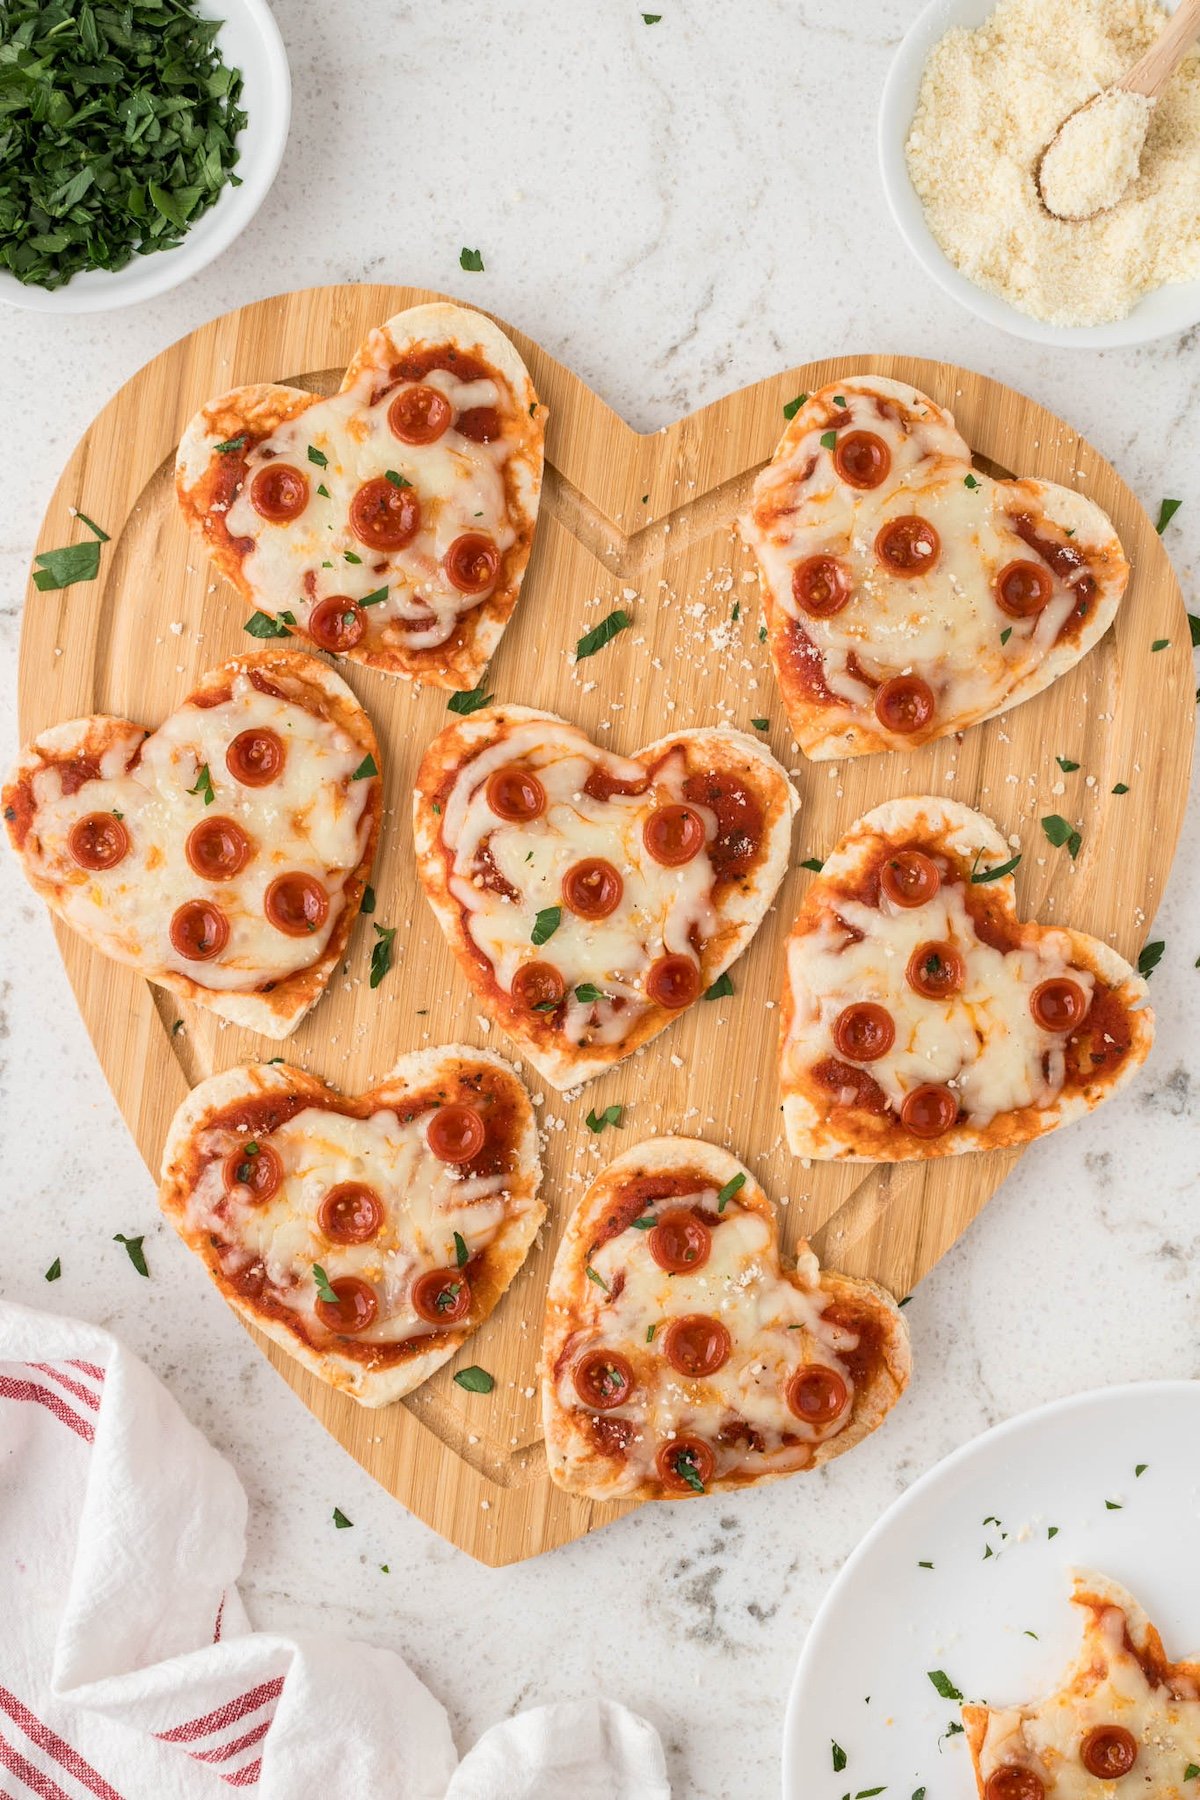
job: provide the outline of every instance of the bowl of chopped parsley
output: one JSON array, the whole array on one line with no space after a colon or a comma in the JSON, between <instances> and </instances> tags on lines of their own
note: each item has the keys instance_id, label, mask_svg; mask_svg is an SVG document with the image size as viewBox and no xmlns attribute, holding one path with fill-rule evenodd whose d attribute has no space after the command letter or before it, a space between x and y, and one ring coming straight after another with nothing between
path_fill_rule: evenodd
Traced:
<instances>
[{"instance_id":1,"label":"bowl of chopped parsley","mask_svg":"<svg viewBox=\"0 0 1200 1800\"><path fill-rule=\"evenodd\" d=\"M283 42L265 0L0 0L0 301L48 312L79 313L109 309L150 298L186 280L227 248L254 215L274 180L286 142L290 113L290 80Z\"/></svg>"}]
</instances>

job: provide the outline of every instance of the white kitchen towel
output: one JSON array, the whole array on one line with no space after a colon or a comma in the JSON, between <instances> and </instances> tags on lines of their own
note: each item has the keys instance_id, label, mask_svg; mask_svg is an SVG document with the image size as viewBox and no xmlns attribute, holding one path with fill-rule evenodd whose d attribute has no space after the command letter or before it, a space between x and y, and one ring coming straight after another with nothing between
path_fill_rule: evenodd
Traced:
<instances>
[{"instance_id":1,"label":"white kitchen towel","mask_svg":"<svg viewBox=\"0 0 1200 1800\"><path fill-rule=\"evenodd\" d=\"M621 1706L603 1699L535 1708L489 1730L459 1766L444 1709L396 1653L317 1635L253 1632L235 1587L245 1555L246 1499L234 1471L190 1424L157 1378L110 1334L91 1325L0 1302L0 1800L209 1800L232 1789L273 1800L670 1800L662 1749L654 1729Z\"/></svg>"}]
</instances>

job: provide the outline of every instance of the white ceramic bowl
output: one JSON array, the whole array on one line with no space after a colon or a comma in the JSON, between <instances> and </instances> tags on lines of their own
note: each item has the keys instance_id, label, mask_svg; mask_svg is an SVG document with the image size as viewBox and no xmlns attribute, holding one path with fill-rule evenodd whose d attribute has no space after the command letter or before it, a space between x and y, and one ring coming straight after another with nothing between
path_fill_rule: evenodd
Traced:
<instances>
[{"instance_id":1,"label":"white ceramic bowl","mask_svg":"<svg viewBox=\"0 0 1200 1800\"><path fill-rule=\"evenodd\" d=\"M238 140L239 157L235 168L242 185L225 185L216 202L193 225L177 248L135 257L121 270L82 272L54 291L21 283L8 271L0 270L0 301L25 309L49 313L78 314L108 310L140 302L175 287L202 269L232 243L258 210L276 176L287 140L291 106L290 75L282 38L265 0L199 0L196 10L203 16L224 19L216 44L224 63L243 71L242 107L249 119Z\"/></svg>"},{"instance_id":2,"label":"white ceramic bowl","mask_svg":"<svg viewBox=\"0 0 1200 1800\"><path fill-rule=\"evenodd\" d=\"M931 0L905 36L889 70L881 101L878 140L882 183L893 217L908 246L927 274L964 306L989 323L1029 340L1065 347L1093 349L1137 345L1185 331L1200 321L1200 280L1166 286L1145 297L1126 318L1106 324L1074 328L1048 324L1024 314L998 296L974 284L950 262L930 232L907 170L905 148L927 58L935 43L952 27L974 28L982 24L995 9L995 0ZM1178 0L1164 0L1167 11L1173 11Z\"/></svg>"}]
</instances>

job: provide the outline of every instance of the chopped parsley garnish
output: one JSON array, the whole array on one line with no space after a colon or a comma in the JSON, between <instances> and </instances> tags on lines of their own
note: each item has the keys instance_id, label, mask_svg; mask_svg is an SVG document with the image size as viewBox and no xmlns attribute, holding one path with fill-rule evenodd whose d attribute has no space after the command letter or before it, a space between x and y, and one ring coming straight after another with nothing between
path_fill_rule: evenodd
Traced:
<instances>
[{"instance_id":1,"label":"chopped parsley garnish","mask_svg":"<svg viewBox=\"0 0 1200 1800\"><path fill-rule=\"evenodd\" d=\"M767 637L767 629L765 625L760 625L758 633L759 642L765 642Z\"/></svg>"},{"instance_id":2,"label":"chopped parsley garnish","mask_svg":"<svg viewBox=\"0 0 1200 1800\"><path fill-rule=\"evenodd\" d=\"M662 15L647 13L643 13L642 18L645 25L652 25L661 21Z\"/></svg>"},{"instance_id":3,"label":"chopped parsley garnish","mask_svg":"<svg viewBox=\"0 0 1200 1800\"><path fill-rule=\"evenodd\" d=\"M352 1528L353 1523L344 1513L340 1508L336 1507L333 1509L332 1519L336 1529L343 1529Z\"/></svg>"},{"instance_id":4,"label":"chopped parsley garnish","mask_svg":"<svg viewBox=\"0 0 1200 1800\"><path fill-rule=\"evenodd\" d=\"M482 679L474 689L457 691L452 694L447 704L448 710L460 716L465 716L491 704L493 696L486 692L486 683Z\"/></svg>"},{"instance_id":5,"label":"chopped parsley garnish","mask_svg":"<svg viewBox=\"0 0 1200 1800\"><path fill-rule=\"evenodd\" d=\"M1184 1781L1200 1778L1200 1765L1193 1763L1189 1763L1184 1772Z\"/></svg>"},{"instance_id":6,"label":"chopped parsley garnish","mask_svg":"<svg viewBox=\"0 0 1200 1800\"><path fill-rule=\"evenodd\" d=\"M347 550L343 552L344 561L354 565L361 565L363 559L355 552Z\"/></svg>"},{"instance_id":7,"label":"chopped parsley garnish","mask_svg":"<svg viewBox=\"0 0 1200 1800\"><path fill-rule=\"evenodd\" d=\"M590 1110L585 1120L586 1127L594 1134L599 1134L608 1126L619 1127L624 1107L617 1102L606 1107L598 1116L594 1109Z\"/></svg>"},{"instance_id":8,"label":"chopped parsley garnish","mask_svg":"<svg viewBox=\"0 0 1200 1800\"><path fill-rule=\"evenodd\" d=\"M185 1023L183 1019L176 1019L173 1023L171 1030L171 1034L173 1037L183 1030Z\"/></svg>"},{"instance_id":9,"label":"chopped parsley garnish","mask_svg":"<svg viewBox=\"0 0 1200 1800\"><path fill-rule=\"evenodd\" d=\"M645 1342L652 1343L657 1328L655 1324L651 1324L647 1329Z\"/></svg>"},{"instance_id":10,"label":"chopped parsley garnish","mask_svg":"<svg viewBox=\"0 0 1200 1800\"><path fill-rule=\"evenodd\" d=\"M480 250L463 247L460 251L459 263L461 269L467 272L484 272L484 264Z\"/></svg>"},{"instance_id":11,"label":"chopped parsley garnish","mask_svg":"<svg viewBox=\"0 0 1200 1800\"><path fill-rule=\"evenodd\" d=\"M440 1314L451 1312L455 1306L462 1287L462 1282L450 1282L442 1286L437 1293L434 1302L434 1309Z\"/></svg>"},{"instance_id":12,"label":"chopped parsley garnish","mask_svg":"<svg viewBox=\"0 0 1200 1800\"><path fill-rule=\"evenodd\" d=\"M847 1756L845 1750L835 1741L831 1740L832 1767L834 1772L841 1772L847 1767Z\"/></svg>"},{"instance_id":13,"label":"chopped parsley garnish","mask_svg":"<svg viewBox=\"0 0 1200 1800\"><path fill-rule=\"evenodd\" d=\"M799 866L812 872L817 873L822 872L824 865L824 860L813 857L802 861Z\"/></svg>"},{"instance_id":14,"label":"chopped parsley garnish","mask_svg":"<svg viewBox=\"0 0 1200 1800\"><path fill-rule=\"evenodd\" d=\"M138 1273L142 1276L148 1278L148 1269L143 1249L144 1236L129 1237L122 1233L116 1233L113 1241L123 1244L126 1249L129 1259Z\"/></svg>"},{"instance_id":15,"label":"chopped parsley garnish","mask_svg":"<svg viewBox=\"0 0 1200 1800\"><path fill-rule=\"evenodd\" d=\"M455 1373L454 1378L455 1383L468 1392L486 1394L492 1391L495 1384L493 1376L478 1365L471 1365Z\"/></svg>"},{"instance_id":16,"label":"chopped parsley garnish","mask_svg":"<svg viewBox=\"0 0 1200 1800\"><path fill-rule=\"evenodd\" d=\"M561 924L562 908L559 904L538 910L531 934L531 941L534 946L542 946L553 936Z\"/></svg>"},{"instance_id":17,"label":"chopped parsley garnish","mask_svg":"<svg viewBox=\"0 0 1200 1800\"><path fill-rule=\"evenodd\" d=\"M469 1259L469 1252L465 1240L459 1232L455 1231L453 1235L456 1266L461 1269L466 1266Z\"/></svg>"},{"instance_id":18,"label":"chopped parsley garnish","mask_svg":"<svg viewBox=\"0 0 1200 1800\"><path fill-rule=\"evenodd\" d=\"M731 978L727 972L723 972L711 986L705 991L704 1000L713 1001L733 995L735 990Z\"/></svg>"},{"instance_id":19,"label":"chopped parsley garnish","mask_svg":"<svg viewBox=\"0 0 1200 1800\"><path fill-rule=\"evenodd\" d=\"M95 579L99 571L100 559L100 539L90 539L35 555L34 585L41 591L50 591L63 589L78 582ZM2 255L2 234L0 234L0 255Z\"/></svg>"},{"instance_id":20,"label":"chopped parsley garnish","mask_svg":"<svg viewBox=\"0 0 1200 1800\"><path fill-rule=\"evenodd\" d=\"M607 997L604 992L591 983L583 983L575 987L575 995L577 1000L585 1004L593 1003L603 1000Z\"/></svg>"},{"instance_id":21,"label":"chopped parsley garnish","mask_svg":"<svg viewBox=\"0 0 1200 1800\"><path fill-rule=\"evenodd\" d=\"M200 764L195 785L186 792L192 795L202 796L206 807L214 803L215 796L208 763Z\"/></svg>"},{"instance_id":22,"label":"chopped parsley garnish","mask_svg":"<svg viewBox=\"0 0 1200 1800\"><path fill-rule=\"evenodd\" d=\"M352 774L351 781L357 781L379 775L379 771L372 754L368 753Z\"/></svg>"},{"instance_id":23,"label":"chopped parsley garnish","mask_svg":"<svg viewBox=\"0 0 1200 1800\"><path fill-rule=\"evenodd\" d=\"M57 1256L45 1273L44 1278L45 1282L53 1282L58 1280L61 1276L62 1271L61 1266L61 1259Z\"/></svg>"},{"instance_id":24,"label":"chopped parsley garnish","mask_svg":"<svg viewBox=\"0 0 1200 1800\"><path fill-rule=\"evenodd\" d=\"M766 718L754 718L750 721L754 729L761 732L766 732L769 728L770 721Z\"/></svg>"},{"instance_id":25,"label":"chopped parsley garnish","mask_svg":"<svg viewBox=\"0 0 1200 1800\"><path fill-rule=\"evenodd\" d=\"M1160 962L1165 948L1165 940L1156 940L1146 944L1140 952L1137 963L1138 972L1144 977L1149 977Z\"/></svg>"},{"instance_id":26,"label":"chopped parsley garnish","mask_svg":"<svg viewBox=\"0 0 1200 1800\"><path fill-rule=\"evenodd\" d=\"M1056 847L1066 847L1073 861L1078 855L1082 841L1080 832L1059 815L1048 815L1041 819L1042 828L1049 842Z\"/></svg>"},{"instance_id":27,"label":"chopped parsley garnish","mask_svg":"<svg viewBox=\"0 0 1200 1800\"><path fill-rule=\"evenodd\" d=\"M963 1695L954 1685L942 1670L927 1671L928 1678L940 1696L946 1700L962 1701Z\"/></svg>"},{"instance_id":28,"label":"chopped parsley garnish","mask_svg":"<svg viewBox=\"0 0 1200 1800\"><path fill-rule=\"evenodd\" d=\"M389 587L385 584L360 599L358 603L361 607L367 607L381 603L387 599L389 591Z\"/></svg>"},{"instance_id":29,"label":"chopped parsley garnish","mask_svg":"<svg viewBox=\"0 0 1200 1800\"><path fill-rule=\"evenodd\" d=\"M1135 1478L1140 1478L1146 1471L1149 1465L1143 1463L1136 1465L1134 1470Z\"/></svg>"},{"instance_id":30,"label":"chopped parsley garnish","mask_svg":"<svg viewBox=\"0 0 1200 1800\"><path fill-rule=\"evenodd\" d=\"M1004 878L1013 872L1021 861L1021 854L1017 853L1005 863L986 870L973 869L970 878L972 884L980 885Z\"/></svg>"},{"instance_id":31,"label":"chopped parsley garnish","mask_svg":"<svg viewBox=\"0 0 1200 1800\"><path fill-rule=\"evenodd\" d=\"M325 1271L320 1264L312 1264L312 1271L318 1298L329 1304L336 1305L340 1304L338 1295L331 1285Z\"/></svg>"},{"instance_id":32,"label":"chopped parsley garnish","mask_svg":"<svg viewBox=\"0 0 1200 1800\"><path fill-rule=\"evenodd\" d=\"M594 1268L589 1264L586 1268L587 1277L607 1293L611 1292L609 1286Z\"/></svg>"},{"instance_id":33,"label":"chopped parsley garnish","mask_svg":"<svg viewBox=\"0 0 1200 1800\"><path fill-rule=\"evenodd\" d=\"M840 395L834 395L834 404L840 408L844 408L848 405L844 397Z\"/></svg>"},{"instance_id":34,"label":"chopped parsley garnish","mask_svg":"<svg viewBox=\"0 0 1200 1800\"><path fill-rule=\"evenodd\" d=\"M728 1201L734 1197L745 1184L746 1176L744 1172L739 1172L723 1185L718 1194L718 1212L723 1212Z\"/></svg>"},{"instance_id":35,"label":"chopped parsley garnish","mask_svg":"<svg viewBox=\"0 0 1200 1800\"><path fill-rule=\"evenodd\" d=\"M1200 616L1189 612L1188 616L1191 644L1194 649L1200 647Z\"/></svg>"},{"instance_id":36,"label":"chopped parsley garnish","mask_svg":"<svg viewBox=\"0 0 1200 1800\"><path fill-rule=\"evenodd\" d=\"M1012 628L1010 625L1001 631L999 640L1002 647L1006 645L1012 634Z\"/></svg>"},{"instance_id":37,"label":"chopped parsley garnish","mask_svg":"<svg viewBox=\"0 0 1200 1800\"><path fill-rule=\"evenodd\" d=\"M671 1465L674 1471L693 1491L702 1494L706 1491L700 1473L695 1450L689 1446L684 1446L671 1458Z\"/></svg>"},{"instance_id":38,"label":"chopped parsley garnish","mask_svg":"<svg viewBox=\"0 0 1200 1800\"><path fill-rule=\"evenodd\" d=\"M413 484L400 473L389 468L385 473L386 480L394 487L398 489L410 488Z\"/></svg>"},{"instance_id":39,"label":"chopped parsley garnish","mask_svg":"<svg viewBox=\"0 0 1200 1800\"><path fill-rule=\"evenodd\" d=\"M1052 1539L1058 1534L1059 1530L1058 1526L1051 1526L1048 1528L1047 1535L1048 1539Z\"/></svg>"},{"instance_id":40,"label":"chopped parsley garnish","mask_svg":"<svg viewBox=\"0 0 1200 1800\"><path fill-rule=\"evenodd\" d=\"M1163 498L1160 503L1159 515L1155 527L1157 533L1161 535L1182 505L1182 500L1170 498Z\"/></svg>"},{"instance_id":41,"label":"chopped parsley garnish","mask_svg":"<svg viewBox=\"0 0 1200 1800\"><path fill-rule=\"evenodd\" d=\"M369 988L374 989L378 987L392 966L392 948L397 928L385 928L373 922L373 929L377 935L377 940L373 948L370 963Z\"/></svg>"},{"instance_id":42,"label":"chopped parsley garnish","mask_svg":"<svg viewBox=\"0 0 1200 1800\"><path fill-rule=\"evenodd\" d=\"M328 456L314 445L310 444L307 449L307 455L309 462L323 469L328 466Z\"/></svg>"},{"instance_id":43,"label":"chopped parsley garnish","mask_svg":"<svg viewBox=\"0 0 1200 1800\"><path fill-rule=\"evenodd\" d=\"M821 435L819 440L821 447L831 450L836 447L837 439L837 434L835 430L829 430Z\"/></svg>"},{"instance_id":44,"label":"chopped parsley garnish","mask_svg":"<svg viewBox=\"0 0 1200 1800\"><path fill-rule=\"evenodd\" d=\"M741 611L741 605L740 601L734 601L731 611L731 622L739 622Z\"/></svg>"},{"instance_id":45,"label":"chopped parsley garnish","mask_svg":"<svg viewBox=\"0 0 1200 1800\"><path fill-rule=\"evenodd\" d=\"M242 628L250 635L259 639L286 638L292 635L287 626L258 609L251 615Z\"/></svg>"},{"instance_id":46,"label":"chopped parsley garnish","mask_svg":"<svg viewBox=\"0 0 1200 1800\"><path fill-rule=\"evenodd\" d=\"M364 885L362 899L360 905L360 910L365 916L375 912L376 900L375 889L369 884Z\"/></svg>"},{"instance_id":47,"label":"chopped parsley garnish","mask_svg":"<svg viewBox=\"0 0 1200 1800\"><path fill-rule=\"evenodd\" d=\"M1170 646L1170 640L1165 638L1152 641L1151 648L1151 652L1158 652Z\"/></svg>"},{"instance_id":48,"label":"chopped parsley garnish","mask_svg":"<svg viewBox=\"0 0 1200 1800\"><path fill-rule=\"evenodd\" d=\"M1112 795L1124 795L1130 791L1128 784L1119 781L1111 790Z\"/></svg>"},{"instance_id":49,"label":"chopped parsley garnish","mask_svg":"<svg viewBox=\"0 0 1200 1800\"><path fill-rule=\"evenodd\" d=\"M1078 770L1080 766L1078 762L1057 755L1056 760L1063 772L1074 772Z\"/></svg>"},{"instance_id":50,"label":"chopped parsley garnish","mask_svg":"<svg viewBox=\"0 0 1200 1800\"><path fill-rule=\"evenodd\" d=\"M981 484L971 472L964 479L964 486L971 490L977 489Z\"/></svg>"},{"instance_id":51,"label":"chopped parsley garnish","mask_svg":"<svg viewBox=\"0 0 1200 1800\"><path fill-rule=\"evenodd\" d=\"M650 1230L659 1222L655 1216L647 1214L633 1221L631 1228L642 1230Z\"/></svg>"},{"instance_id":52,"label":"chopped parsley garnish","mask_svg":"<svg viewBox=\"0 0 1200 1800\"><path fill-rule=\"evenodd\" d=\"M1106 1510L1123 1510L1123 1503L1113 1501L1106 1499L1105 1504Z\"/></svg>"},{"instance_id":53,"label":"chopped parsley garnish","mask_svg":"<svg viewBox=\"0 0 1200 1800\"><path fill-rule=\"evenodd\" d=\"M799 395L783 406L783 414L786 420L790 421L794 418L799 410L806 402L808 398L807 392Z\"/></svg>"},{"instance_id":54,"label":"chopped parsley garnish","mask_svg":"<svg viewBox=\"0 0 1200 1800\"><path fill-rule=\"evenodd\" d=\"M919 1567L931 1570L934 1568L934 1563L930 1560L923 1561L918 1561L918 1567Z\"/></svg>"},{"instance_id":55,"label":"chopped parsley garnish","mask_svg":"<svg viewBox=\"0 0 1200 1800\"><path fill-rule=\"evenodd\" d=\"M213 448L215 453L221 454L238 452L245 448L247 441L247 436L243 433L235 438L215 444Z\"/></svg>"},{"instance_id":56,"label":"chopped parsley garnish","mask_svg":"<svg viewBox=\"0 0 1200 1800\"><path fill-rule=\"evenodd\" d=\"M320 496L326 498L331 498L330 492L323 482L317 485L316 493Z\"/></svg>"},{"instance_id":57,"label":"chopped parsley garnish","mask_svg":"<svg viewBox=\"0 0 1200 1800\"><path fill-rule=\"evenodd\" d=\"M633 623L629 615L624 609L616 609L596 626L578 639L575 652L576 661L590 657L606 645L618 634Z\"/></svg>"}]
</instances>

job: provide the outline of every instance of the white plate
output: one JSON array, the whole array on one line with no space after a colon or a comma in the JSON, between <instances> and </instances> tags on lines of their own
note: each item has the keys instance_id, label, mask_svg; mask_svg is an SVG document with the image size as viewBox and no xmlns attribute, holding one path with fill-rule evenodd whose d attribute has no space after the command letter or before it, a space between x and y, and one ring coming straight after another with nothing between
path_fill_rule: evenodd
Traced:
<instances>
[{"instance_id":1,"label":"white plate","mask_svg":"<svg viewBox=\"0 0 1200 1800\"><path fill-rule=\"evenodd\" d=\"M891 213L910 250L931 278L970 311L1006 331L1033 341L1089 349L1136 345L1185 331L1200 320L1200 281L1172 284L1147 295L1126 318L1101 325L1074 328L1051 325L1028 316L967 278L948 260L928 228L921 204L908 176L905 149L927 58L935 43L952 27L976 28L994 12L996 0L931 0L904 38L890 68L881 99L878 144L882 182ZM1161 0L1170 13L1179 0Z\"/></svg>"},{"instance_id":2,"label":"white plate","mask_svg":"<svg viewBox=\"0 0 1200 1800\"><path fill-rule=\"evenodd\" d=\"M966 1697L1000 1703L1035 1697L1056 1686L1079 1645L1078 1613L1069 1603L1071 1567L1093 1568L1128 1586L1161 1630L1168 1655L1188 1656L1200 1645L1200 1382L1171 1381L1124 1386L1074 1396L1008 1421L963 1447L917 1481L881 1518L843 1567L817 1614L796 1670L784 1729L784 1800L836 1800L887 1784L886 1800L907 1800L922 1786L929 1800L973 1800L976 1792L963 1736L941 1737L959 1709L938 1695L927 1672L941 1670ZM844 1772L832 1770L832 1742L847 1752Z\"/></svg>"},{"instance_id":3,"label":"white plate","mask_svg":"<svg viewBox=\"0 0 1200 1800\"><path fill-rule=\"evenodd\" d=\"M50 313L73 314L102 311L133 304L165 292L197 273L230 245L256 213L275 179L287 140L291 101L290 75L282 38L265 0L198 0L196 10L202 17L221 17L224 22L215 43L225 64L243 71L242 107L249 119L237 141L239 186L225 185L214 205L195 222L177 248L135 257L119 271L83 271L63 286L50 291L21 283L8 271L0 269L0 300L16 307Z\"/></svg>"}]
</instances>

